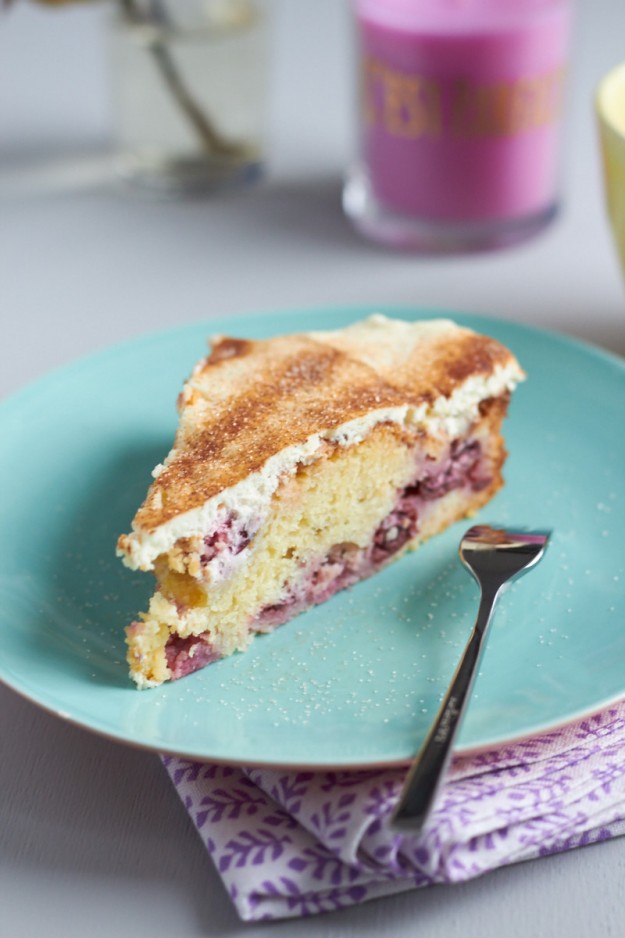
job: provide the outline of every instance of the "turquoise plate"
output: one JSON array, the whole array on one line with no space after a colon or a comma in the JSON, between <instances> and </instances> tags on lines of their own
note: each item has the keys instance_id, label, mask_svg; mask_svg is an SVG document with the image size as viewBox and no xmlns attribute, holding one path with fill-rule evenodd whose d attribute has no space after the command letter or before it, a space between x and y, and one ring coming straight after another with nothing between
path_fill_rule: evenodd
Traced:
<instances>
[{"instance_id":1,"label":"turquoise plate","mask_svg":"<svg viewBox=\"0 0 625 938\"><path fill-rule=\"evenodd\" d=\"M423 739L468 636L477 607L477 588L457 560L457 546L467 523L460 523L384 572L253 643L251 649L168 686L138 692L127 677L123 628L147 604L152 577L127 571L115 556L116 536L126 531L149 482L151 469L168 451L176 425L175 398L193 363L203 354L210 331L260 337L303 329L339 327L370 312L344 309L265 315L193 326L150 336L109 350L49 375L0 406L2 508L0 516L0 676L6 684L49 711L121 742L207 760L303 767L360 767L395 764L409 759ZM412 319L444 315L501 339L516 353L530 376L513 397L506 433L510 453L504 490L480 514L481 522L554 529L549 551L535 570L512 586L502 598L458 744L459 750L475 750L533 734L595 710L625 694L625 434L625 365L616 358L563 337L501 321L452 313L387 308L386 313Z\"/></svg>"}]
</instances>

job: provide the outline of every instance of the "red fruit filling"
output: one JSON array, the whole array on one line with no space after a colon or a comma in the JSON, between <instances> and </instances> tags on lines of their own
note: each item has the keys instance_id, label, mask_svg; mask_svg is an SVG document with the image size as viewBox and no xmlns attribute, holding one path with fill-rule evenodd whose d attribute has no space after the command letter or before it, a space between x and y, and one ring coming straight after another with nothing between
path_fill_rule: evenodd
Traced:
<instances>
[{"instance_id":1,"label":"red fruit filling","mask_svg":"<svg viewBox=\"0 0 625 938\"><path fill-rule=\"evenodd\" d=\"M286 595L280 603L265 607L250 626L255 631L266 632L285 622L307 608L324 602L337 592L373 574L417 534L419 515L425 503L441 497L454 489L469 485L474 491L484 488L491 480L480 473L481 449L479 442L453 441L449 458L405 488L400 494L395 508L382 522L374 534L372 544L367 548L359 548L351 543L334 546L325 559L310 569L308 576L287 588Z\"/></svg>"},{"instance_id":2,"label":"red fruit filling","mask_svg":"<svg viewBox=\"0 0 625 938\"><path fill-rule=\"evenodd\" d=\"M203 538L203 548L200 559L202 564L206 565L219 556L229 555L233 557L241 553L250 543L258 527L258 523L243 522L235 513L231 513L217 526Z\"/></svg>"},{"instance_id":3,"label":"red fruit filling","mask_svg":"<svg viewBox=\"0 0 625 938\"><path fill-rule=\"evenodd\" d=\"M404 494L414 491L424 500L432 500L441 497L452 490L469 484L473 490L480 490L484 488L490 483L491 479L479 474L481 451L481 444L477 441L466 441L454 440L451 445L450 457L437 467L435 471L427 474L416 482L414 486L410 486L406 489Z\"/></svg>"},{"instance_id":4,"label":"red fruit filling","mask_svg":"<svg viewBox=\"0 0 625 938\"><path fill-rule=\"evenodd\" d=\"M183 638L171 635L165 647L167 665L170 670L172 679L178 679L199 669L210 663L219 659L221 655L215 652L210 642L201 636L194 636Z\"/></svg>"}]
</instances>

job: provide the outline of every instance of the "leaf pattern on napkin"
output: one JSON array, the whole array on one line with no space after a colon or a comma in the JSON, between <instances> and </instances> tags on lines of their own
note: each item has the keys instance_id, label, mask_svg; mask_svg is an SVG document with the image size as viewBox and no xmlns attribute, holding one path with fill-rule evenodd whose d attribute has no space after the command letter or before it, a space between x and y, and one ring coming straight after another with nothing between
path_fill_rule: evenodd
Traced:
<instances>
[{"instance_id":1,"label":"leaf pattern on napkin","mask_svg":"<svg viewBox=\"0 0 625 938\"><path fill-rule=\"evenodd\" d=\"M596 714L534 738L455 759L426 829L417 837L399 835L390 830L387 822L402 785L405 770L290 772L260 768L242 769L165 756L162 761L206 846L242 919L257 920L312 915L413 888L466 880L505 865L597 843L625 833L625 704L624 700Z\"/></svg>"}]
</instances>

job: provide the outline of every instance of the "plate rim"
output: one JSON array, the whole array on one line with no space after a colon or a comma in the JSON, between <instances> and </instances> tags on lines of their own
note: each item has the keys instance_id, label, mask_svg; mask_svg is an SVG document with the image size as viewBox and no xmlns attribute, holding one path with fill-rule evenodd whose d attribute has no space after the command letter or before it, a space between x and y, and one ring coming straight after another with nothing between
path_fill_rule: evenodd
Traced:
<instances>
[{"instance_id":1,"label":"plate rim","mask_svg":"<svg viewBox=\"0 0 625 938\"><path fill-rule=\"evenodd\" d=\"M412 764L417 752L404 758L371 760L319 761L306 762L256 759L252 760L221 756L207 756L170 747L159 746L107 731L95 725L83 721L34 697L22 688L14 685L0 673L0 683L39 710L59 719L66 724L94 735L100 738L138 751L152 753L162 757L172 757L194 762L245 768L257 768L290 771L365 771L404 768ZM452 758L457 759L477 756L505 746L512 746L556 732L583 719L589 719L605 710L622 702L625 698L625 688L622 693L605 698L599 704L577 710L560 720L539 724L526 732L511 736L495 737L481 744L453 747Z\"/></svg>"}]
</instances>

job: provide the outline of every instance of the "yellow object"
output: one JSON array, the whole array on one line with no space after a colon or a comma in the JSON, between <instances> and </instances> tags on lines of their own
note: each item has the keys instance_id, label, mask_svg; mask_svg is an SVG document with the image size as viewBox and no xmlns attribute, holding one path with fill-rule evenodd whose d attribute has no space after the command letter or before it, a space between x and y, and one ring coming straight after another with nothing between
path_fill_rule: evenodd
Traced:
<instances>
[{"instance_id":1,"label":"yellow object","mask_svg":"<svg viewBox=\"0 0 625 938\"><path fill-rule=\"evenodd\" d=\"M595 103L599 126L603 161L603 171L607 208L623 272L625 276L625 62L612 70L603 78L598 87Z\"/></svg>"}]
</instances>

